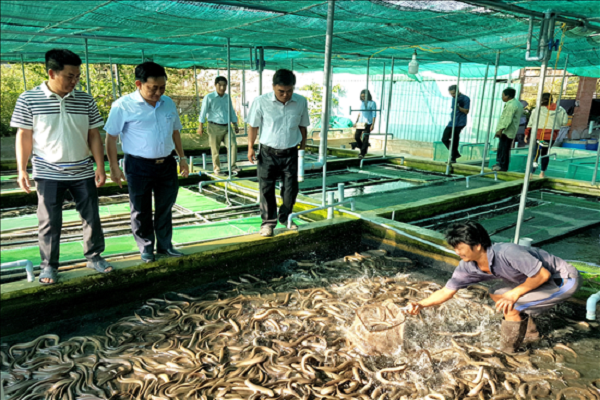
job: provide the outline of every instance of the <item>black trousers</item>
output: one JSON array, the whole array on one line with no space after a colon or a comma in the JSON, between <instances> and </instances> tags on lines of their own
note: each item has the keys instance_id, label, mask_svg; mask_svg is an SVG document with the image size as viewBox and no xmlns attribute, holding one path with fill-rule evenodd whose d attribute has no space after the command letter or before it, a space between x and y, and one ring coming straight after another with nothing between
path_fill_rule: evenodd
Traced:
<instances>
[{"instance_id":1,"label":"black trousers","mask_svg":"<svg viewBox=\"0 0 600 400\"><path fill-rule=\"evenodd\" d=\"M548 154L549 149L548 145L544 146L538 143L535 157L534 162L538 162L539 158ZM547 170L549 163L549 157L543 157L545 158L541 158L541 171L544 172ZM531 137L530 140L532 140ZM535 168L534 171L535 173Z\"/></svg>"},{"instance_id":2,"label":"black trousers","mask_svg":"<svg viewBox=\"0 0 600 400\"><path fill-rule=\"evenodd\" d=\"M508 171L509 167L510 159L510 153L513 141L514 140L509 138L503 133L499 139L499 142L497 152L497 162L500 166L500 171Z\"/></svg>"},{"instance_id":3,"label":"black trousers","mask_svg":"<svg viewBox=\"0 0 600 400\"><path fill-rule=\"evenodd\" d=\"M454 139L452 145L452 152L451 161L455 161L461 156L458 150L459 144L459 137L461 132L464 128L464 126L456 126L454 130ZM452 132L452 126L446 127L443 133L442 141L448 150L450 148Z\"/></svg>"},{"instance_id":4,"label":"black trousers","mask_svg":"<svg viewBox=\"0 0 600 400\"><path fill-rule=\"evenodd\" d=\"M125 155L124 167L128 183L128 188L130 200L132 232L141 253L153 253L156 240L158 251L166 251L172 247L172 208L176 201L178 192L177 164L175 158L171 156L165 158L163 163L155 163L157 161ZM152 198L154 194L154 219L152 212Z\"/></svg>"},{"instance_id":5,"label":"black trousers","mask_svg":"<svg viewBox=\"0 0 600 400\"><path fill-rule=\"evenodd\" d=\"M364 156L367 154L369 145L369 138L372 126L372 124L365 124L365 129L355 129L355 140L362 156ZM363 136L364 133L364 138Z\"/></svg>"},{"instance_id":6,"label":"black trousers","mask_svg":"<svg viewBox=\"0 0 600 400\"><path fill-rule=\"evenodd\" d=\"M272 153L262 145L258 157L258 165L257 170L259 182L260 198L260 207L262 222L262 226L268 226L275 227L278 221L283 224L287 224L287 217L292 213L293 209L299 189L298 182L298 153L297 149L291 149L289 155L281 156L277 156ZM283 202L277 214L277 204L275 192L276 182L279 178L282 182L280 192Z\"/></svg>"},{"instance_id":7,"label":"black trousers","mask_svg":"<svg viewBox=\"0 0 600 400\"><path fill-rule=\"evenodd\" d=\"M106 248L99 215L98 196L94 178L80 180L64 181L41 179L36 179L36 189L38 197L38 207L37 214L39 222L38 234L41 259L41 268L49 266L55 268L59 267L60 242L62 223L62 215L64 198L67 190L71 193L83 223L83 234L84 256L90 261L96 261L100 259L100 255Z\"/></svg>"}]
</instances>

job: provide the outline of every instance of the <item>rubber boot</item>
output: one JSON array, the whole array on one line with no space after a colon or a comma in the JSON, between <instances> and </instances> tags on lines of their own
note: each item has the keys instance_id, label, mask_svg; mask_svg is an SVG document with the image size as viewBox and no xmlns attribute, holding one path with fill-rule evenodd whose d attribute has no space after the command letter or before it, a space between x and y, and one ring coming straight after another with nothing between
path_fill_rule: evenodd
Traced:
<instances>
[{"instance_id":1,"label":"rubber boot","mask_svg":"<svg viewBox=\"0 0 600 400\"><path fill-rule=\"evenodd\" d=\"M526 343L531 343L536 341L539 340L540 336L536 325L534 320L532 316L527 316L527 322L528 320L525 337L523 342Z\"/></svg>"},{"instance_id":2,"label":"rubber boot","mask_svg":"<svg viewBox=\"0 0 600 400\"><path fill-rule=\"evenodd\" d=\"M525 335L528 321L529 320L525 319L520 321L512 321L502 320L501 329L501 337L500 350L506 353L511 354L515 353L522 343Z\"/></svg>"}]
</instances>

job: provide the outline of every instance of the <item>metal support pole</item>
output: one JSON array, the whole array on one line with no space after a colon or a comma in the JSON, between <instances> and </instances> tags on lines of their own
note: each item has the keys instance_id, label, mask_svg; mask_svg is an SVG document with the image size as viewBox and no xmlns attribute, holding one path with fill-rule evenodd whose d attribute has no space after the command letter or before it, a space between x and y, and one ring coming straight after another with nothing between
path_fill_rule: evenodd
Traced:
<instances>
[{"instance_id":1,"label":"metal support pole","mask_svg":"<svg viewBox=\"0 0 600 400\"><path fill-rule=\"evenodd\" d=\"M450 145L446 169L446 175L449 175L450 171L450 164L452 156L453 148L453 144L455 139L454 136L456 124L456 121L458 113L458 98L460 94L460 86L459 88L460 83L461 71L462 64L458 62L458 74L456 87L455 91L454 102L453 114L452 119L452 127Z\"/></svg>"},{"instance_id":2,"label":"metal support pole","mask_svg":"<svg viewBox=\"0 0 600 400\"><path fill-rule=\"evenodd\" d=\"M333 219L334 217L334 207L332 206L327 209L327 219ZM328 203L329 205L333 205L335 203L334 196L334 192L328 192Z\"/></svg>"},{"instance_id":3,"label":"metal support pole","mask_svg":"<svg viewBox=\"0 0 600 400\"><path fill-rule=\"evenodd\" d=\"M110 73L112 90L113 100L113 101L117 99L116 92L116 88L114 80L114 74L113 70L112 59L110 55L109 57Z\"/></svg>"},{"instance_id":4,"label":"metal support pole","mask_svg":"<svg viewBox=\"0 0 600 400\"><path fill-rule=\"evenodd\" d=\"M597 153L595 163L591 185L594 186L596 185L598 172L600 157L600 141L598 142L598 146ZM591 130L590 128L590 134L591 132L592 128ZM590 123L593 124L593 122Z\"/></svg>"},{"instance_id":5,"label":"metal support pole","mask_svg":"<svg viewBox=\"0 0 600 400\"><path fill-rule=\"evenodd\" d=\"M341 202L345 200L345 184L343 183L338 183L338 202Z\"/></svg>"},{"instance_id":6,"label":"metal support pole","mask_svg":"<svg viewBox=\"0 0 600 400\"><path fill-rule=\"evenodd\" d=\"M367 61L366 81L366 89L367 93L365 95L365 104L369 105L368 104L368 92L369 84L370 66L370 58L368 58ZM363 109L367 109L368 108L363 106Z\"/></svg>"},{"instance_id":7,"label":"metal support pole","mask_svg":"<svg viewBox=\"0 0 600 400\"><path fill-rule=\"evenodd\" d=\"M245 68L245 62L242 62L242 104L244 119L244 134L246 137L248 133L247 130L247 112L246 93L246 89Z\"/></svg>"},{"instance_id":8,"label":"metal support pole","mask_svg":"<svg viewBox=\"0 0 600 400\"><path fill-rule=\"evenodd\" d=\"M487 81L489 72L489 61L486 66L486 72L481 92L481 99L479 113L478 121L477 126L477 130L476 143L479 143L480 130L481 120L483 112L483 105L485 100L484 98Z\"/></svg>"},{"instance_id":9,"label":"metal support pole","mask_svg":"<svg viewBox=\"0 0 600 400\"><path fill-rule=\"evenodd\" d=\"M531 173L535 149L537 146L537 132L539 125L540 113L538 112L536 118L533 123L529 143L528 155L524 179L518 214L517 223L515 232L514 243L518 244L520 238L520 234L527 200L528 189ZM547 71L548 61L550 54L548 54L542 63L540 74L540 79L536 102L538 109L541 107L542 97L544 90L544 83Z\"/></svg>"},{"instance_id":10,"label":"metal support pole","mask_svg":"<svg viewBox=\"0 0 600 400\"><path fill-rule=\"evenodd\" d=\"M548 154L550 154L550 150L552 149L553 141L553 134L555 127L558 114L558 109L560 106L560 104L562 97L563 92L564 84L566 77L568 62L569 58L569 54L567 54L565 62L565 66L563 70L562 78L559 93L558 99L556 103L557 105L555 116L553 123L551 132L549 145L548 150ZM554 75L554 70L553 73Z\"/></svg>"},{"instance_id":11,"label":"metal support pole","mask_svg":"<svg viewBox=\"0 0 600 400\"><path fill-rule=\"evenodd\" d=\"M27 91L27 83L25 71L24 64L24 58L22 53L21 56L21 63L22 73L23 77L24 91Z\"/></svg>"},{"instance_id":12,"label":"metal support pole","mask_svg":"<svg viewBox=\"0 0 600 400\"><path fill-rule=\"evenodd\" d=\"M196 66L193 66L193 74L195 89L196 105L198 113L199 114L200 114L201 108L199 93L197 79L197 71Z\"/></svg>"},{"instance_id":13,"label":"metal support pole","mask_svg":"<svg viewBox=\"0 0 600 400\"><path fill-rule=\"evenodd\" d=\"M264 50L261 46L261 48L259 48L259 58L258 62L259 76L259 95L262 95L263 89L263 66L264 54Z\"/></svg>"},{"instance_id":14,"label":"metal support pole","mask_svg":"<svg viewBox=\"0 0 600 400\"><path fill-rule=\"evenodd\" d=\"M385 80L386 64L384 61L383 65L382 84L381 88L380 105L379 119L378 128L378 132L381 133L381 123L382 117L381 119L383 108L384 110L384 98L385 84Z\"/></svg>"},{"instance_id":15,"label":"metal support pole","mask_svg":"<svg viewBox=\"0 0 600 400\"><path fill-rule=\"evenodd\" d=\"M393 85L394 67L394 57L392 57L391 64L391 73L389 85L388 96L388 105L386 117L386 126L385 124L386 130L385 134L384 143L383 156L386 157L387 145L388 136L389 132L389 121L391 112L392 96Z\"/></svg>"},{"instance_id":16,"label":"metal support pole","mask_svg":"<svg viewBox=\"0 0 600 400\"><path fill-rule=\"evenodd\" d=\"M327 157L327 144L329 124L329 106L332 96L331 84L332 74L331 62L332 52L332 42L334 23L335 0L328 0L327 26L326 29L325 55L324 66L324 80L323 85L325 90L325 94L322 99L322 114L321 123L322 127L321 132L321 153L323 156L323 163L322 194L322 205L326 206L326 195Z\"/></svg>"},{"instance_id":17,"label":"metal support pole","mask_svg":"<svg viewBox=\"0 0 600 400\"><path fill-rule=\"evenodd\" d=\"M486 131L486 137L483 155L482 156L481 173L483 173L485 168L486 156L489 146L489 139L492 123L493 109L496 86L497 75L498 73L500 55L500 51L497 51L496 57L495 68L493 83L491 96L490 109L490 114L488 123L488 127Z\"/></svg>"},{"instance_id":18,"label":"metal support pole","mask_svg":"<svg viewBox=\"0 0 600 400\"><path fill-rule=\"evenodd\" d=\"M122 95L121 88L120 74L119 69L119 65L117 64L115 64L115 73L117 89L119 97L123 96Z\"/></svg>"},{"instance_id":19,"label":"metal support pole","mask_svg":"<svg viewBox=\"0 0 600 400\"><path fill-rule=\"evenodd\" d=\"M88 44L88 40L86 37L85 42L85 52L86 72L86 83L87 87L86 87L88 95L89 94L91 94L90 74L89 71L89 59Z\"/></svg>"},{"instance_id":20,"label":"metal support pole","mask_svg":"<svg viewBox=\"0 0 600 400\"><path fill-rule=\"evenodd\" d=\"M231 147L232 136L231 131L232 131L231 126L231 75L230 77L231 66L230 38L227 38L227 78L228 86L227 84L228 94L228 102L227 106L228 110L227 115L228 142L227 156L229 173L229 181L232 177L232 163L231 156L232 158Z\"/></svg>"}]
</instances>

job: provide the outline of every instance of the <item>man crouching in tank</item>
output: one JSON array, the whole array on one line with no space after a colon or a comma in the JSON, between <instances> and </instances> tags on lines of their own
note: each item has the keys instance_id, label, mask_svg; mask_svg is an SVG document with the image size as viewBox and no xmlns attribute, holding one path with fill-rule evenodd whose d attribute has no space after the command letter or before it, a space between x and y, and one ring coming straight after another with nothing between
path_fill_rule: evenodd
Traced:
<instances>
[{"instance_id":1,"label":"man crouching in tank","mask_svg":"<svg viewBox=\"0 0 600 400\"><path fill-rule=\"evenodd\" d=\"M503 282L489 290L489 295L496 304L496 309L504 314L501 326L501 341L500 350L506 353L514 353L523 342L533 342L539 338L539 333L535 324L533 317L568 299L581 287L582 279L577 270L567 262L543 250L510 243L500 243L492 244L487 231L478 223L468 221L452 224L445 233L446 241L451 245L462 260L445 286L427 298L418 302L410 303L408 313L416 316L424 308L439 305L451 299L459 289L465 288L472 284L501 278Z\"/></svg>"}]
</instances>

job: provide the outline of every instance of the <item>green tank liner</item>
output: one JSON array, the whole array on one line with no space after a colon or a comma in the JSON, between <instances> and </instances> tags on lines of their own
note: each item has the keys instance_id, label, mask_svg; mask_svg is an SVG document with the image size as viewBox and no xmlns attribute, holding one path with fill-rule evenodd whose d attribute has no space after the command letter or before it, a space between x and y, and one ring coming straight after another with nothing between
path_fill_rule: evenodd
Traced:
<instances>
[{"instance_id":1,"label":"green tank liner","mask_svg":"<svg viewBox=\"0 0 600 400\"><path fill-rule=\"evenodd\" d=\"M179 188L179 190L176 204L192 212L196 212L217 209L226 208L226 205L208 197L204 196L185 188ZM30 228L38 226L38 219L36 214L1 219L1 231ZM100 217L105 218L114 215L131 213L129 203L117 203L119 204L102 205L99 207L100 211ZM81 220L79 214L75 209L63 210L63 222L73 222Z\"/></svg>"},{"instance_id":2,"label":"green tank liner","mask_svg":"<svg viewBox=\"0 0 600 400\"><path fill-rule=\"evenodd\" d=\"M337 186L338 183L357 182L366 181L375 178L366 174L354 173L342 173L338 174L327 175L326 180L326 184L328 187L333 186ZM321 175L320 177L308 178L298 184L301 191L316 188L321 188L323 179Z\"/></svg>"},{"instance_id":3,"label":"green tank liner","mask_svg":"<svg viewBox=\"0 0 600 400\"><path fill-rule=\"evenodd\" d=\"M173 244L178 245L189 243L212 240L255 233L260 230L261 218L257 216L233 220L222 221L194 226L173 227ZM110 237L106 237L106 249L102 256L106 257L118 254L134 253L138 251L136 243L132 235L127 235ZM40 264L39 246L31 246L21 248L2 250L0 257L1 264L24 259L28 259L36 266ZM60 262L79 260L83 259L83 241L61 243L60 250ZM295 219L296 224L301 225L307 223L299 219ZM284 228L282 224L278 224L278 228Z\"/></svg>"},{"instance_id":4,"label":"green tank liner","mask_svg":"<svg viewBox=\"0 0 600 400\"><path fill-rule=\"evenodd\" d=\"M425 173L421 171L410 170L406 170L380 165L366 165L361 170L364 171L379 175L383 177L394 179L397 178L403 180L419 182L428 182L438 180L447 179L447 176L439 174ZM355 168L348 168L349 171L355 171Z\"/></svg>"},{"instance_id":5,"label":"green tank liner","mask_svg":"<svg viewBox=\"0 0 600 400\"><path fill-rule=\"evenodd\" d=\"M493 179L482 177L471 178L469 184L469 188L466 187L466 180L462 179L450 181L444 181L427 185L418 186L397 190L374 193L362 196L355 197L355 205L357 210L364 211L410 203L429 198L460 192L467 190L488 187L500 182Z\"/></svg>"}]
</instances>

